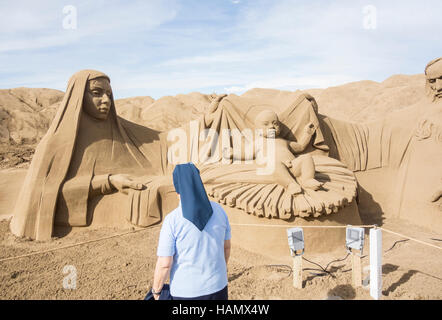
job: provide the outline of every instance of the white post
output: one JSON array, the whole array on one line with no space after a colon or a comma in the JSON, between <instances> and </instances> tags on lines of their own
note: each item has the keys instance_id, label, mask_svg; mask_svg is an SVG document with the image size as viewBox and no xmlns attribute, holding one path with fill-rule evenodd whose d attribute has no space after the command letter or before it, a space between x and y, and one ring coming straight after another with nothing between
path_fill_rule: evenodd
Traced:
<instances>
[{"instance_id":1,"label":"white post","mask_svg":"<svg viewBox=\"0 0 442 320\"><path fill-rule=\"evenodd\" d=\"M379 300L383 294L381 292L382 288L382 233L381 229L376 228L372 228L369 235L370 241L370 294L374 299Z\"/></svg>"}]
</instances>

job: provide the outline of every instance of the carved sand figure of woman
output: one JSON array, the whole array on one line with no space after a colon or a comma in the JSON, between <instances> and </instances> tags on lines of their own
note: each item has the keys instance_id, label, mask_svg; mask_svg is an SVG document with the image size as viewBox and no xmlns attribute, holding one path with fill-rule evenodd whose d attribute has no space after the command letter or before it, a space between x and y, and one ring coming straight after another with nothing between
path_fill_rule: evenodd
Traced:
<instances>
[{"instance_id":1,"label":"carved sand figure of woman","mask_svg":"<svg viewBox=\"0 0 442 320\"><path fill-rule=\"evenodd\" d=\"M133 195L133 191L141 190L150 179L141 177L163 174L160 156L160 141L158 132L136 125L117 116L109 77L102 72L91 70L83 70L73 75L70 80L64 97L56 115L47 133L38 146L17 201L10 227L15 235L40 240L50 239L53 233L54 224L66 226L85 226L97 219L100 223L121 226L127 221L136 225L145 226L161 221L158 212L150 212L151 216L133 216L131 211L123 206L127 194Z\"/></svg>"}]
</instances>

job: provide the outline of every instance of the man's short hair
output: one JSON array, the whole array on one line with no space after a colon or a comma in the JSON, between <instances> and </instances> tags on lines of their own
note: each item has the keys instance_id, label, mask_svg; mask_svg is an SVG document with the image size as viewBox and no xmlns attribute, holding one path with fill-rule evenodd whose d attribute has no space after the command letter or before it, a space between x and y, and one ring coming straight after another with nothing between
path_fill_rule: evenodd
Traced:
<instances>
[{"instance_id":1,"label":"man's short hair","mask_svg":"<svg viewBox=\"0 0 442 320\"><path fill-rule=\"evenodd\" d=\"M425 69L425 75L427 75L427 71L430 66L442 60L442 57L438 57L440 58L437 58L433 60L428 63Z\"/></svg>"}]
</instances>

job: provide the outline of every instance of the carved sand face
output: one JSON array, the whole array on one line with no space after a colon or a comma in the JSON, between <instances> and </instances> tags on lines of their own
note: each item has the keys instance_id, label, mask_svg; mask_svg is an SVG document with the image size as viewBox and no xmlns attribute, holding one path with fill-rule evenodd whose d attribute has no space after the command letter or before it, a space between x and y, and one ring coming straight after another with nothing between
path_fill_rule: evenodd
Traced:
<instances>
[{"instance_id":1,"label":"carved sand face","mask_svg":"<svg viewBox=\"0 0 442 320\"><path fill-rule=\"evenodd\" d=\"M439 60L439 61L431 65L426 71L427 83L426 88L427 86L427 93L430 98L434 102L438 101L442 101L442 60Z\"/></svg>"},{"instance_id":2,"label":"carved sand face","mask_svg":"<svg viewBox=\"0 0 442 320\"><path fill-rule=\"evenodd\" d=\"M276 114L272 111L268 110L265 110L258 114L255 120L256 129L261 129L264 137L267 138L275 138L279 136L280 130L280 125L279 120Z\"/></svg>"},{"instance_id":3,"label":"carved sand face","mask_svg":"<svg viewBox=\"0 0 442 320\"><path fill-rule=\"evenodd\" d=\"M110 110L112 98L112 90L108 79L104 78L96 78L88 81L85 92L83 103L83 109L86 113L95 118L99 120L106 120L108 116Z\"/></svg>"}]
</instances>

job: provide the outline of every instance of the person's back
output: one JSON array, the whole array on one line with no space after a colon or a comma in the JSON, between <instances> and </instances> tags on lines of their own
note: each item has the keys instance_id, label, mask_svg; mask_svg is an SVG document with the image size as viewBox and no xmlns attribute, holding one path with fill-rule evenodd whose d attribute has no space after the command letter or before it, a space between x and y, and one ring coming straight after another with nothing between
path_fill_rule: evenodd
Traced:
<instances>
[{"instance_id":1,"label":"person's back","mask_svg":"<svg viewBox=\"0 0 442 320\"><path fill-rule=\"evenodd\" d=\"M192 163L176 165L173 174L173 181L175 189L180 199L180 205L165 217L160 234L157 252L158 258L155 270L152 292L155 299L159 299L164 283L170 273L170 293L173 299L196 300L228 300L228 294L227 264L230 254L230 245L231 231L227 215L219 204L209 201L198 170Z\"/></svg>"},{"instance_id":2,"label":"person's back","mask_svg":"<svg viewBox=\"0 0 442 320\"><path fill-rule=\"evenodd\" d=\"M224 253L224 241L230 239L230 227L227 216L222 207L218 204L211 201L213 213L203 230L201 231L192 223L183 217L181 205L177 208L167 215L163 223L157 254L159 256L173 256L173 262L170 275L171 287L171 295L181 297L192 297L206 295L223 289L227 284L227 274L226 263Z\"/></svg>"}]
</instances>

